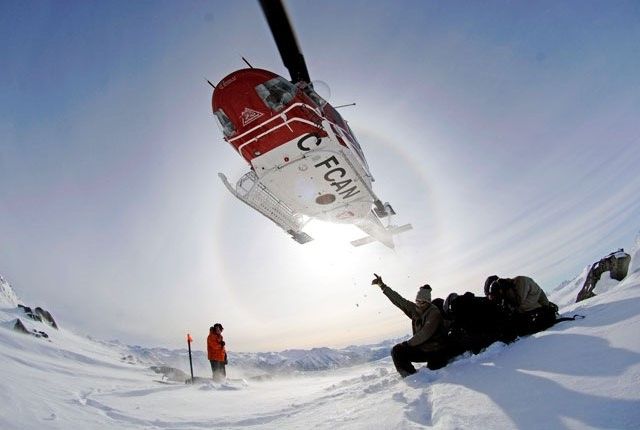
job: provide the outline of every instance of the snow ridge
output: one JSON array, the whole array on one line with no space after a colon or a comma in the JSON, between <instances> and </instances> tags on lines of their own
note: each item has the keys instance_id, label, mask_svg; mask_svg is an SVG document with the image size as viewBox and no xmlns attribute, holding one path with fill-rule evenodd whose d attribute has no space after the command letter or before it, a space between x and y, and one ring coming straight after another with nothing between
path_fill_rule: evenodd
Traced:
<instances>
[{"instance_id":1,"label":"snow ridge","mask_svg":"<svg viewBox=\"0 0 640 430\"><path fill-rule=\"evenodd\" d=\"M293 349L276 352L228 352L231 365L245 370L245 376L256 376L268 374L287 374L305 372L316 372L356 366L362 364L374 362L387 357L393 345L405 339L399 338L386 340L378 344L364 345L354 345L339 349L324 347L313 348L308 350L300 349ZM125 345L117 341L101 342L100 343L119 350L121 355L129 362L143 364L149 366L168 366L189 372L188 353L186 349L148 348L136 345ZM197 349L192 351L194 370L198 374L206 374L210 373L209 364L205 352Z\"/></svg>"}]
</instances>

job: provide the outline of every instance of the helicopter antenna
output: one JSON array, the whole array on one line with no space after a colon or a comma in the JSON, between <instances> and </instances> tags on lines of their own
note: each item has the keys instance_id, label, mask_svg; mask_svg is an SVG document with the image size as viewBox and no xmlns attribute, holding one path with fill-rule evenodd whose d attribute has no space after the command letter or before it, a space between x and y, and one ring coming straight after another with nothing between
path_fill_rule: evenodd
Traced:
<instances>
[{"instance_id":1,"label":"helicopter antenna","mask_svg":"<svg viewBox=\"0 0 640 430\"><path fill-rule=\"evenodd\" d=\"M354 103L341 105L337 106L334 106L335 109L341 108L343 107L354 106L356 105L355 101Z\"/></svg>"},{"instance_id":2,"label":"helicopter antenna","mask_svg":"<svg viewBox=\"0 0 640 430\"><path fill-rule=\"evenodd\" d=\"M241 57L244 62L251 68L253 68L253 66L243 57Z\"/></svg>"},{"instance_id":3,"label":"helicopter antenna","mask_svg":"<svg viewBox=\"0 0 640 430\"><path fill-rule=\"evenodd\" d=\"M213 86L213 89L216 89L215 85L211 83L207 78L206 81L212 88Z\"/></svg>"}]
</instances>

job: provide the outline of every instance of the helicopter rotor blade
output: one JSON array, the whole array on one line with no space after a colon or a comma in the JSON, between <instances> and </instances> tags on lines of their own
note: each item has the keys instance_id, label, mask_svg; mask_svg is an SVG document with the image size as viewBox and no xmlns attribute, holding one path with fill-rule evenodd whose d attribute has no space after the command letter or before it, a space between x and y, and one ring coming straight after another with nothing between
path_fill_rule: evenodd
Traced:
<instances>
[{"instance_id":1,"label":"helicopter rotor blade","mask_svg":"<svg viewBox=\"0 0 640 430\"><path fill-rule=\"evenodd\" d=\"M285 67L287 68L291 77L291 82L296 83L302 81L311 85L311 81L305 61L284 6L281 0L259 0L261 6L266 19L274 38Z\"/></svg>"}]
</instances>

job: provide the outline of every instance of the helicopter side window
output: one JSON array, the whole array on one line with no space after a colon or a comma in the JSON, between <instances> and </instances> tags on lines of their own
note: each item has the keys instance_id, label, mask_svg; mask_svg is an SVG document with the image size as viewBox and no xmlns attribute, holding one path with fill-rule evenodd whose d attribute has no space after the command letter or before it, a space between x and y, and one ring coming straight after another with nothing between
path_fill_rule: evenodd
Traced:
<instances>
[{"instance_id":1,"label":"helicopter side window","mask_svg":"<svg viewBox=\"0 0 640 430\"><path fill-rule=\"evenodd\" d=\"M235 132L235 128L233 124L221 108L213 113L217 118L221 129L225 137L231 137Z\"/></svg>"},{"instance_id":2,"label":"helicopter side window","mask_svg":"<svg viewBox=\"0 0 640 430\"><path fill-rule=\"evenodd\" d=\"M262 84L257 85L255 89L257 93L267 106L274 111L279 111L294 98L296 90L295 86L281 77L276 77Z\"/></svg>"}]
</instances>

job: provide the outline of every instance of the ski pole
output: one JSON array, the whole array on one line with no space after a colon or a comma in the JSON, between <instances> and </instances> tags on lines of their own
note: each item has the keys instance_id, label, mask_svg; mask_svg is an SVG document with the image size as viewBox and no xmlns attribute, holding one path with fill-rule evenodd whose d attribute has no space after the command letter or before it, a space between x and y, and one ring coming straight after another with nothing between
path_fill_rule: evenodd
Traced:
<instances>
[{"instance_id":1,"label":"ski pole","mask_svg":"<svg viewBox=\"0 0 640 430\"><path fill-rule=\"evenodd\" d=\"M189 356L190 367L191 375L191 382L193 385L194 379L193 371L192 358L191 347L191 343L193 340L192 336L188 333L187 335L187 339Z\"/></svg>"}]
</instances>

